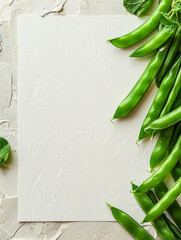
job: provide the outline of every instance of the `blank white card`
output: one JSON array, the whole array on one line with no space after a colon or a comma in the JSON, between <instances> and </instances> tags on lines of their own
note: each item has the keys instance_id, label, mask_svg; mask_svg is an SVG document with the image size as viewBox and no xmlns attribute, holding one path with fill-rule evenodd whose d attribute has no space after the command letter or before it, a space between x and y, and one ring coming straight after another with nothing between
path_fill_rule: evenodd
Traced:
<instances>
[{"instance_id":1,"label":"blank white card","mask_svg":"<svg viewBox=\"0 0 181 240\"><path fill-rule=\"evenodd\" d=\"M18 59L19 93L19 211L19 221L114 221L112 215L105 201L127 212L140 221L144 216L130 191L131 187L130 181L135 179L138 184L150 175L146 171L149 165L149 158L154 145L149 141L143 142L139 146L135 143L143 120L156 90L149 91L137 109L128 117L112 124L110 120L118 105L130 90L148 64L149 59L132 59L127 57L136 47L122 50L114 47L106 42L107 39L124 34L141 24L141 20L135 17L121 16L90 16L52 17L44 18L28 16L19 16L18 21Z\"/></svg>"}]
</instances>

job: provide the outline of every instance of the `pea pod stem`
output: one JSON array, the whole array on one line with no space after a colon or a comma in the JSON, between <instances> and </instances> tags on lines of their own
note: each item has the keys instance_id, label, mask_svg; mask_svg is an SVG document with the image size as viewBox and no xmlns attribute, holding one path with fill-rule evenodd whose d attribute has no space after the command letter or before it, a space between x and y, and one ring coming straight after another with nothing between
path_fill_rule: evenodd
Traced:
<instances>
[{"instance_id":1,"label":"pea pod stem","mask_svg":"<svg viewBox=\"0 0 181 240\"><path fill-rule=\"evenodd\" d=\"M154 240L154 238L143 228L131 217L127 214L121 210L118 209L114 207L109 204L106 203L110 208L114 217L119 224L123 226L132 237L137 240Z\"/></svg>"},{"instance_id":2,"label":"pea pod stem","mask_svg":"<svg viewBox=\"0 0 181 240\"><path fill-rule=\"evenodd\" d=\"M172 27L166 26L163 28L162 28L160 32L159 32L155 35L147 42L143 45L134 51L130 56L131 57L143 57L149 54L150 54L160 47L163 43L169 39L174 32L176 30Z\"/></svg>"},{"instance_id":3,"label":"pea pod stem","mask_svg":"<svg viewBox=\"0 0 181 240\"><path fill-rule=\"evenodd\" d=\"M143 222L154 221L152 220L156 219L171 205L179 195L181 192L181 177L174 185L161 199L156 205L152 207L152 208L148 213L144 219Z\"/></svg>"},{"instance_id":4,"label":"pea pod stem","mask_svg":"<svg viewBox=\"0 0 181 240\"><path fill-rule=\"evenodd\" d=\"M180 152L181 146L181 135L180 135L172 151L168 156L163 164L144 182L134 191L137 192L145 192L151 189L157 185L158 183L162 182L175 166L177 163L181 158L181 150Z\"/></svg>"},{"instance_id":5,"label":"pea pod stem","mask_svg":"<svg viewBox=\"0 0 181 240\"><path fill-rule=\"evenodd\" d=\"M158 130L167 128L175 124L180 121L181 121L181 106L179 107L167 114L159 118L150 124L145 130L150 129L154 129Z\"/></svg>"},{"instance_id":6,"label":"pea pod stem","mask_svg":"<svg viewBox=\"0 0 181 240\"><path fill-rule=\"evenodd\" d=\"M157 8L153 13L141 26L129 33L123 36L109 40L106 40L111 43L115 46L115 47L122 48L128 47L138 42L143 39L148 35L159 25L161 12L167 12L171 6L172 0L162 0L158 7Z\"/></svg>"},{"instance_id":7,"label":"pea pod stem","mask_svg":"<svg viewBox=\"0 0 181 240\"><path fill-rule=\"evenodd\" d=\"M133 88L123 101L121 102L116 111L112 119L121 118L122 118L128 115L135 107L140 101L143 96L153 81L165 57L166 53L168 49L168 44L166 44L161 48L159 49L157 53L155 53L155 54L143 73Z\"/></svg>"}]
</instances>

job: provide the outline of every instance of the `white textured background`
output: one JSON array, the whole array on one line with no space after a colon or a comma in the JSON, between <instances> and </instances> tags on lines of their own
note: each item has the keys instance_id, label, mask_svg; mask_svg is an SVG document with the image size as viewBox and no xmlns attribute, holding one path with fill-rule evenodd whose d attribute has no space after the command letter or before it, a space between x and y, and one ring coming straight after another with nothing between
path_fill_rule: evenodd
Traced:
<instances>
[{"instance_id":1,"label":"white textured background","mask_svg":"<svg viewBox=\"0 0 181 240\"><path fill-rule=\"evenodd\" d=\"M122 5L122 0L38 0L0 0L0 19L1 23L0 28L0 46L1 44L0 60L0 136L4 137L10 142L12 153L8 169L0 169L0 240L4 240L11 239L16 240L25 239L46 240L44 239L53 240L117 240L121 239L124 240L133 239L116 223L58 223L30 223L20 224L17 220L17 168L18 164L17 141L18 128L17 121L17 111L18 107L17 96L17 53L16 30L16 16L20 14L27 14L40 15L43 17L47 17L50 15L77 15L85 14L89 15L106 14L127 14ZM154 231L148 225L147 229Z\"/></svg>"}]
</instances>

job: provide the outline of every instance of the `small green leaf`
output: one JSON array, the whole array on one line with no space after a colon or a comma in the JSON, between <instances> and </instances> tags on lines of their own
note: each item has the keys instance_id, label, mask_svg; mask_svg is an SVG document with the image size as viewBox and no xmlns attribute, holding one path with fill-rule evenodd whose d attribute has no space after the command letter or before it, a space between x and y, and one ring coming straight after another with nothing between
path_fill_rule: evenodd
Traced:
<instances>
[{"instance_id":1,"label":"small green leaf","mask_svg":"<svg viewBox=\"0 0 181 240\"><path fill-rule=\"evenodd\" d=\"M8 141L5 139L0 137L0 166L4 165L5 166L6 166L5 162L7 161L10 153L10 147Z\"/></svg>"},{"instance_id":2,"label":"small green leaf","mask_svg":"<svg viewBox=\"0 0 181 240\"><path fill-rule=\"evenodd\" d=\"M179 25L176 19L177 18L170 18L170 15L167 13L162 12L160 18L160 22L164 25L169 25L175 27Z\"/></svg>"},{"instance_id":3,"label":"small green leaf","mask_svg":"<svg viewBox=\"0 0 181 240\"><path fill-rule=\"evenodd\" d=\"M123 2L124 6L129 13L134 14L138 16L139 16L150 6L153 1L154 0L124 0Z\"/></svg>"},{"instance_id":4,"label":"small green leaf","mask_svg":"<svg viewBox=\"0 0 181 240\"><path fill-rule=\"evenodd\" d=\"M173 6L172 11L175 12L181 12L181 2L176 2Z\"/></svg>"}]
</instances>

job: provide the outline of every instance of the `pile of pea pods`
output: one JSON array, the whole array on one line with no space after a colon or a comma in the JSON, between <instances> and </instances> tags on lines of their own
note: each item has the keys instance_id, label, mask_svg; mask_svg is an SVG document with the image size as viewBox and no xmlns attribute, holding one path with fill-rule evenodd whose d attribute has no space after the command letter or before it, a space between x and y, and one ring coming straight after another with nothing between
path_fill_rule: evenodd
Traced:
<instances>
[{"instance_id":1,"label":"pile of pea pods","mask_svg":"<svg viewBox=\"0 0 181 240\"><path fill-rule=\"evenodd\" d=\"M142 46L135 50L130 56L133 57L143 57L153 53L152 58L141 76L130 92L120 104L116 110L112 120L125 117L137 106L154 80L158 88L156 95L141 126L137 142L147 137L154 138L157 133L159 137L150 158L150 167L152 175L139 186L132 183L132 193L140 206L146 215L142 222L151 222L161 239L166 240L181 239L181 208L176 199L181 194L181 54L180 50L181 40L181 0L161 0L156 9L152 14L141 26L129 33L123 36L109 40L108 41L116 47L121 48L125 48L135 44L143 39L158 27L158 32ZM144 228L126 213L108 204L114 217L130 234L135 239L141 240L154 239ZM170 173L175 183L169 190L165 184L164 180Z\"/></svg>"}]
</instances>

